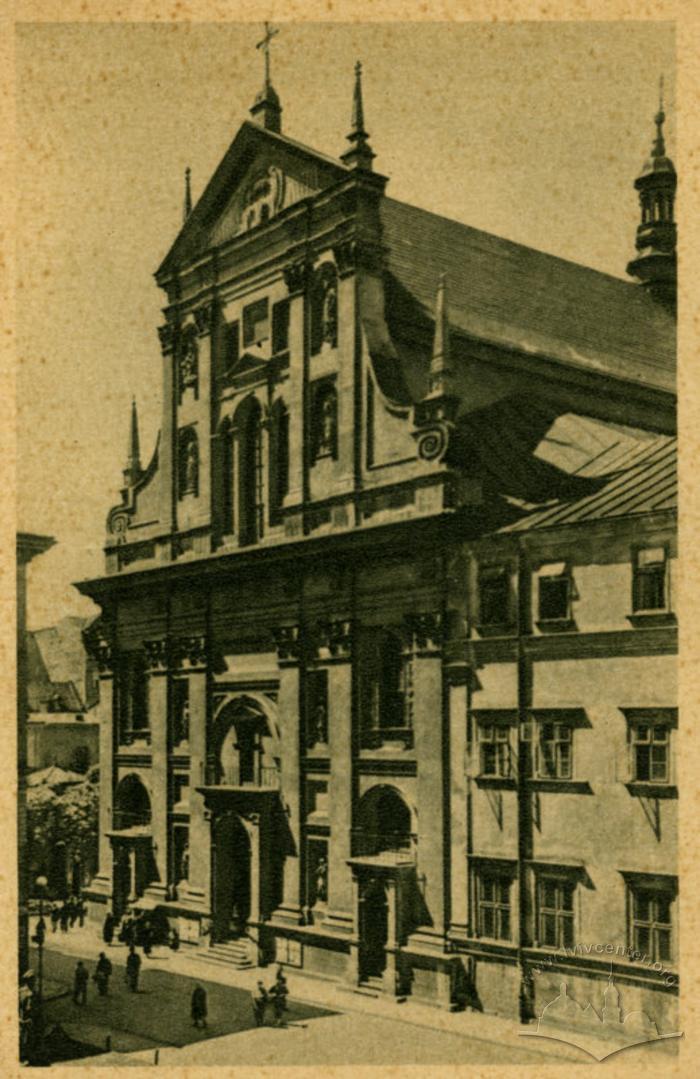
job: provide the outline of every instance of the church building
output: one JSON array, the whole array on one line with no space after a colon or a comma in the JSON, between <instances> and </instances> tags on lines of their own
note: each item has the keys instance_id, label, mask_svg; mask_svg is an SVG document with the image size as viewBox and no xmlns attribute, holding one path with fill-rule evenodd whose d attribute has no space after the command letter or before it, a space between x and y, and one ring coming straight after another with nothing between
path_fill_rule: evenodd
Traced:
<instances>
[{"instance_id":1,"label":"church building","mask_svg":"<svg viewBox=\"0 0 700 1079\"><path fill-rule=\"evenodd\" d=\"M661 106L651 155L636 182L641 216L627 282L391 199L365 128L360 64L356 65L348 145L335 159L287 137L268 66L262 91L195 206L187 175L184 222L155 276L166 300L161 327L162 423L153 455L142 467L135 405L120 504L108 512L105 576L78 585L102 610L85 637L100 667L100 861L87 895L93 918L139 906L167 919L191 952L236 966L280 963L366 991L529 1018L556 996L563 978L580 999L614 975L626 1004L670 1025L677 994L675 494L675 169L665 150Z\"/></svg>"}]
</instances>

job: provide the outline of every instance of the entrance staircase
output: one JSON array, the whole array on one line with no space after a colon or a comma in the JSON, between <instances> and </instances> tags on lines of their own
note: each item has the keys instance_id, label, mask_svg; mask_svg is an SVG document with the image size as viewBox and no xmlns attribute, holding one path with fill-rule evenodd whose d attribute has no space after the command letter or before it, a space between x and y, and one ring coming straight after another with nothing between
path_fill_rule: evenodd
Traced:
<instances>
[{"instance_id":1,"label":"entrance staircase","mask_svg":"<svg viewBox=\"0 0 700 1079\"><path fill-rule=\"evenodd\" d=\"M194 957L209 963L215 963L239 970L252 968L253 964L249 955L249 941L243 937L224 942L212 943L205 949L197 949L194 953Z\"/></svg>"}]
</instances>

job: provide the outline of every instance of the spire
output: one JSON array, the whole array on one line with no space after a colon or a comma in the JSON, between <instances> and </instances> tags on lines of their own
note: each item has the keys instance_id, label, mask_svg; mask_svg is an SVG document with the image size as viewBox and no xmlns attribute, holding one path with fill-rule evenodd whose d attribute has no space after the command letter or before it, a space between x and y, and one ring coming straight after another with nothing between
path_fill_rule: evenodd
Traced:
<instances>
[{"instance_id":1,"label":"spire","mask_svg":"<svg viewBox=\"0 0 700 1079\"><path fill-rule=\"evenodd\" d=\"M192 206L191 185L190 181L191 177L191 168L188 166L185 170L185 195L184 204L183 221L186 221L192 210Z\"/></svg>"},{"instance_id":2,"label":"spire","mask_svg":"<svg viewBox=\"0 0 700 1079\"><path fill-rule=\"evenodd\" d=\"M264 22L265 31L263 39L256 44L256 49L262 50L264 57L264 79L263 88L258 94L250 111L254 119L266 129L279 133L281 129L281 114L282 110L279 98L271 83L270 70L270 45L273 37L280 33L278 29L271 27L269 23Z\"/></svg>"},{"instance_id":3,"label":"spire","mask_svg":"<svg viewBox=\"0 0 700 1079\"><path fill-rule=\"evenodd\" d=\"M368 134L364 128L364 115L362 93L362 64L357 60L355 67L355 77L351 121L351 130L347 137L351 147L341 155L341 159L349 168L362 168L372 170L372 161L375 156L368 142Z\"/></svg>"},{"instance_id":4,"label":"spire","mask_svg":"<svg viewBox=\"0 0 700 1079\"><path fill-rule=\"evenodd\" d=\"M450 336L447 299L446 276L443 272L440 276L437 293L436 306L434 339L430 370L429 397L441 396L449 392L449 385L451 373L450 360Z\"/></svg>"},{"instance_id":5,"label":"spire","mask_svg":"<svg viewBox=\"0 0 700 1079\"><path fill-rule=\"evenodd\" d=\"M132 398L129 439L126 468L123 473L125 485L128 487L133 486L140 478L142 474L140 459L139 434L137 408L135 398Z\"/></svg>"},{"instance_id":6,"label":"spire","mask_svg":"<svg viewBox=\"0 0 700 1079\"><path fill-rule=\"evenodd\" d=\"M662 76L659 88L659 107L654 119L656 131L650 154L634 184L639 194L641 216L636 235L637 256L628 264L627 271L631 276L636 277L653 298L675 311L676 297L676 226L674 218L674 205L677 180L675 168L671 159L667 157L663 127L666 117L664 109Z\"/></svg>"}]
</instances>

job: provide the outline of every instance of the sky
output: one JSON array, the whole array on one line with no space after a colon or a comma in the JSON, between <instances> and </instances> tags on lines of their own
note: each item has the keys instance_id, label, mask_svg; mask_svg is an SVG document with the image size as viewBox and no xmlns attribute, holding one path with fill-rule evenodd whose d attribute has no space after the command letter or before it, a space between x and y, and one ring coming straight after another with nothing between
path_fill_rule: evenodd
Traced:
<instances>
[{"instance_id":1,"label":"sky","mask_svg":"<svg viewBox=\"0 0 700 1079\"><path fill-rule=\"evenodd\" d=\"M97 611L71 584L103 572L106 514L119 500L132 394L138 400L143 465L151 456L160 419L161 359L156 330L165 301L152 276L181 226L185 167L191 166L195 201L241 125L262 83L261 28L254 24L20 24L17 36L17 287L18 528L53 536L58 545L29 566L29 628L50 625L65 615ZM652 144L660 74L665 77L667 152L674 152L674 36L670 22L481 24L480 23L282 24L272 46L272 81L283 103L282 132L335 157L346 148L355 60L362 59L365 114L377 171L389 177L388 195L522 243L621 277L632 254L639 207L632 184Z\"/></svg>"}]
</instances>

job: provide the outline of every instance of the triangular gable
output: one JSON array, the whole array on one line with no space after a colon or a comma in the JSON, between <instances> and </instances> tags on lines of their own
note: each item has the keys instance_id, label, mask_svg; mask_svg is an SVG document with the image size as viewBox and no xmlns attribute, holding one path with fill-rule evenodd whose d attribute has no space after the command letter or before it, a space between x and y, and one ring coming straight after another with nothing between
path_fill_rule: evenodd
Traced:
<instances>
[{"instance_id":1,"label":"triangular gable","mask_svg":"<svg viewBox=\"0 0 700 1079\"><path fill-rule=\"evenodd\" d=\"M266 129L246 120L241 127L165 258L156 273L157 279L199 256L212 247L226 242L249 227L248 215L254 215L251 223L258 224L266 212L271 217L304 198L328 187L346 175L348 171L343 164L285 136Z\"/></svg>"}]
</instances>

